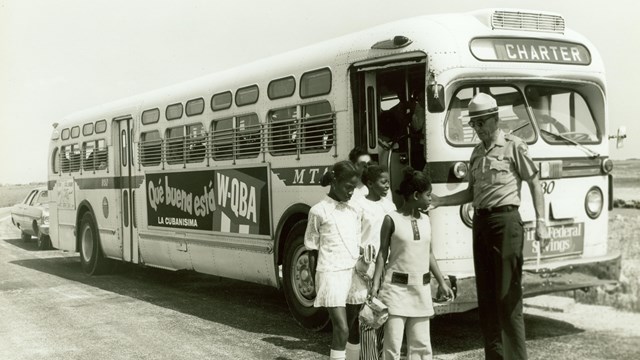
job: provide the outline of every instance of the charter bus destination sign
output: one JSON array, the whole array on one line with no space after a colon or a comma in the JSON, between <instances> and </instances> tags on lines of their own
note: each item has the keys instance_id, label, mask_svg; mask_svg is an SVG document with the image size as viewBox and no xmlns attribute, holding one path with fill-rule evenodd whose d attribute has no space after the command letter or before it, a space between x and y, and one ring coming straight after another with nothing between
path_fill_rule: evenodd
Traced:
<instances>
[{"instance_id":1,"label":"charter bus destination sign","mask_svg":"<svg viewBox=\"0 0 640 360\"><path fill-rule=\"evenodd\" d=\"M549 63L573 65L589 65L591 61L590 53L586 47L580 44L558 41L534 39L510 38L478 38L471 41L470 45L470 49L473 55L480 60L486 61L517 62Z\"/></svg>"}]
</instances>

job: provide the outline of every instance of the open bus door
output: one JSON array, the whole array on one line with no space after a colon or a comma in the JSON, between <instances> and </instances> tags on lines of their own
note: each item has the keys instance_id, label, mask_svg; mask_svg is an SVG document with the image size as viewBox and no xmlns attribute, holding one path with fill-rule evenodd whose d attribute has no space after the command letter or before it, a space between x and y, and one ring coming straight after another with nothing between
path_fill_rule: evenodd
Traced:
<instances>
[{"instance_id":1,"label":"open bus door","mask_svg":"<svg viewBox=\"0 0 640 360\"><path fill-rule=\"evenodd\" d=\"M119 164L116 168L116 187L119 191L117 198L120 211L120 235L122 254L122 260L135 263L139 263L137 237L133 235L136 227L137 227L135 215L135 193L136 189L133 185L135 168L133 162L132 136L133 134L133 119L129 116L114 118L114 144L117 144L116 159L116 163Z\"/></svg>"},{"instance_id":2,"label":"open bus door","mask_svg":"<svg viewBox=\"0 0 640 360\"><path fill-rule=\"evenodd\" d=\"M424 109L422 113L422 126L420 130L422 137L413 135L409 126L416 107L412 97L416 93L422 96L422 105L424 108L424 95L426 68L426 56L422 53L409 53L382 59L371 60L355 63L352 69L352 79L355 107L356 145L366 149L377 162L389 172L394 201L398 206L401 201L396 193L402 178L402 169L410 165L421 171L424 166Z\"/></svg>"}]
</instances>

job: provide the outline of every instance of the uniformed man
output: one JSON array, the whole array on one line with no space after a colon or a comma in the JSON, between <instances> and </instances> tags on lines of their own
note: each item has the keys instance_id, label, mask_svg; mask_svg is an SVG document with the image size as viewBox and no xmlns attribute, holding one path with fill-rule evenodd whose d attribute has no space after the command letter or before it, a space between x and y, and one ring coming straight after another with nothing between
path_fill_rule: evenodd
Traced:
<instances>
[{"instance_id":1,"label":"uniformed man","mask_svg":"<svg viewBox=\"0 0 640 360\"><path fill-rule=\"evenodd\" d=\"M540 248L544 248L548 242L543 195L539 182L538 170L527 152L527 145L518 137L503 133L498 126L499 119L497 101L488 94L479 93L470 102L468 108L469 125L474 129L481 141L473 150L470 160L469 183L468 188L452 195L441 197L433 196L432 206L460 205L472 201L475 211L473 222L473 250L480 321L484 339L486 359L527 359L522 304L522 275L524 231L519 212L521 186L523 179L529 185L537 218L535 234L536 241L544 240Z\"/></svg>"}]
</instances>

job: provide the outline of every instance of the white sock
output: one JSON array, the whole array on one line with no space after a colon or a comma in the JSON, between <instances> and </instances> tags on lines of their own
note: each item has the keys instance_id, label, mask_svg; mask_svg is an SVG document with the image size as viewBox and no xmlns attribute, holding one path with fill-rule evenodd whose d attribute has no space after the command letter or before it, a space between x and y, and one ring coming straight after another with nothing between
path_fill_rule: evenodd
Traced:
<instances>
[{"instance_id":1,"label":"white sock","mask_svg":"<svg viewBox=\"0 0 640 360\"><path fill-rule=\"evenodd\" d=\"M354 344L347 342L345 351L346 355L345 359L348 360L358 360L359 358L360 348L360 344Z\"/></svg>"},{"instance_id":2,"label":"white sock","mask_svg":"<svg viewBox=\"0 0 640 360\"><path fill-rule=\"evenodd\" d=\"M330 360L345 360L345 355L346 351L344 350L338 351L340 350L335 350L331 349L330 352Z\"/></svg>"}]
</instances>

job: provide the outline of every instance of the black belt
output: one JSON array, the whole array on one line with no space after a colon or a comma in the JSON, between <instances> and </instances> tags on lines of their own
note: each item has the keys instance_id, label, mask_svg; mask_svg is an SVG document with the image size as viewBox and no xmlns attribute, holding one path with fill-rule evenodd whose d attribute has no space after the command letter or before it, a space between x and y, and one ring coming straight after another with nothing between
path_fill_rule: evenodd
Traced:
<instances>
[{"instance_id":1,"label":"black belt","mask_svg":"<svg viewBox=\"0 0 640 360\"><path fill-rule=\"evenodd\" d=\"M405 285L409 283L409 274L405 273L395 272L395 270L392 274L391 283L404 284L406 284ZM423 285L429 284L431 279L431 274L429 273L424 273L422 277L422 281Z\"/></svg>"},{"instance_id":2,"label":"black belt","mask_svg":"<svg viewBox=\"0 0 640 360\"><path fill-rule=\"evenodd\" d=\"M475 210L475 214L480 216L484 216L489 215L495 213L504 213L508 212L517 211L518 210L518 206L512 205L504 205L506 206L502 206L491 208L476 208Z\"/></svg>"}]
</instances>

